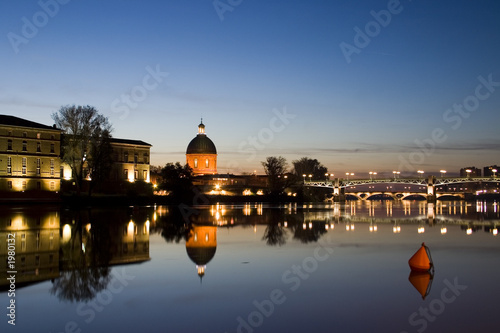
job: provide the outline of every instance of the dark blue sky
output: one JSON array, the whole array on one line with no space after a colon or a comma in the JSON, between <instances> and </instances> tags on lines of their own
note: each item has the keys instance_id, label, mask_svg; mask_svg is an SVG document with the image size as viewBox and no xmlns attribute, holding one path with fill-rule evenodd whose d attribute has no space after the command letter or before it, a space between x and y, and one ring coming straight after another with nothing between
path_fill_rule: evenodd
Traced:
<instances>
[{"instance_id":1,"label":"dark blue sky","mask_svg":"<svg viewBox=\"0 0 500 333\"><path fill-rule=\"evenodd\" d=\"M201 116L208 134L218 147L220 172L262 171L260 162L270 155L283 155L290 161L305 156L316 158L335 173L401 170L411 172L421 169L430 172L444 168L454 173L462 166L500 164L499 110L500 100L500 9L499 1L451 1L409 0L399 1L287 1L283 0L157 1L86 1L82 0L10 1L0 3L2 74L0 78L0 113L15 115L47 124L52 124L50 115L65 104L94 105L111 120L116 137L139 139L152 143L152 164L185 161L185 148L196 132Z\"/></svg>"}]
</instances>

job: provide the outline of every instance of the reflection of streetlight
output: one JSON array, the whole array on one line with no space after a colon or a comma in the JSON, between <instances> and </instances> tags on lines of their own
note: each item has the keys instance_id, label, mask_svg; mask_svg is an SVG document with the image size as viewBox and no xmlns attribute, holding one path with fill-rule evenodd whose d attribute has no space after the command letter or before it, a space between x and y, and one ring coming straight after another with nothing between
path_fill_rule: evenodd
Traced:
<instances>
[{"instance_id":1,"label":"reflection of streetlight","mask_svg":"<svg viewBox=\"0 0 500 333\"><path fill-rule=\"evenodd\" d=\"M442 178L444 174L446 174L447 171L445 170L440 170L441 176Z\"/></svg>"}]
</instances>

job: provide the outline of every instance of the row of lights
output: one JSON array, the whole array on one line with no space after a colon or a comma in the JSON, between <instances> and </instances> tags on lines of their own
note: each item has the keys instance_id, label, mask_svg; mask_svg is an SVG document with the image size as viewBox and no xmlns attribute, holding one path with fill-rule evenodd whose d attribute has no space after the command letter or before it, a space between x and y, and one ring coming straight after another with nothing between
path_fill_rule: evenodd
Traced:
<instances>
[{"instance_id":1,"label":"row of lights","mask_svg":"<svg viewBox=\"0 0 500 333\"><path fill-rule=\"evenodd\" d=\"M399 171L392 171L394 178L395 179L400 177L401 172ZM371 181L377 174L377 172L371 171L369 172L370 178ZM446 170L442 169L438 172L440 172L441 177L444 177L447 172ZM349 172L345 173L347 180L349 180L349 176L353 176L356 174ZM304 182L305 182L306 177L310 177L309 178L310 181L312 177L312 174L306 175L308 174L303 174ZM422 177L425 172L422 170L416 170L420 177ZM495 178L498 171L497 169L492 169L493 174L493 178ZM325 176L328 180L328 177L332 177L335 175L333 174L325 173ZM466 171L469 177L472 172L472 170L470 169L466 169Z\"/></svg>"}]
</instances>

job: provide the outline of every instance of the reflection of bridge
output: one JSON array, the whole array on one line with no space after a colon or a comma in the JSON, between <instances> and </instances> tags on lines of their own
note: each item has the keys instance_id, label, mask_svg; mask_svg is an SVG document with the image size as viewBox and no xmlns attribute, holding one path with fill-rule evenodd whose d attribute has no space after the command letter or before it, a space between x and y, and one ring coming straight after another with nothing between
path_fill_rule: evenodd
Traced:
<instances>
[{"instance_id":1,"label":"reflection of bridge","mask_svg":"<svg viewBox=\"0 0 500 333\"><path fill-rule=\"evenodd\" d=\"M498 178L489 178L473 177L463 178L455 177L449 178L429 176L428 178L401 178L379 179L341 179L337 178L333 180L313 181L304 181L305 186L324 188L331 188L333 191L333 201L344 201L346 195L352 195L363 201L375 195L383 195L398 200L404 199L411 196L421 196L432 202L442 196L453 196L465 198L465 192L455 192L437 193L436 186L471 183L499 183L500 181ZM378 185L380 184L403 184L425 186L425 191L373 191L345 192L345 190L356 186L365 185Z\"/></svg>"}]
</instances>

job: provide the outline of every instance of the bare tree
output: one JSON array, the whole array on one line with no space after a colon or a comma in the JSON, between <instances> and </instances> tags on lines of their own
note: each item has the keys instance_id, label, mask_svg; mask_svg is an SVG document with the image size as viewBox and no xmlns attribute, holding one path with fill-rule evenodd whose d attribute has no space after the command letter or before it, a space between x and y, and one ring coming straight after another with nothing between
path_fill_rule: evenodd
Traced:
<instances>
[{"instance_id":1,"label":"bare tree","mask_svg":"<svg viewBox=\"0 0 500 333\"><path fill-rule=\"evenodd\" d=\"M91 180L94 175L96 181L101 180L106 177L105 172L109 172L109 165L111 157L108 151L103 150L109 150L109 140L111 137L112 128L107 118L102 115L92 106L63 106L57 113L53 113L52 117L55 122L56 126L63 130L64 133L61 145L61 156L62 162L70 166L77 189L77 193L80 194L82 189L83 181L88 175Z\"/></svg>"}]
</instances>

